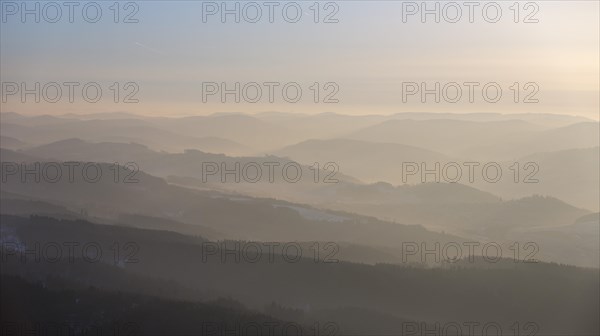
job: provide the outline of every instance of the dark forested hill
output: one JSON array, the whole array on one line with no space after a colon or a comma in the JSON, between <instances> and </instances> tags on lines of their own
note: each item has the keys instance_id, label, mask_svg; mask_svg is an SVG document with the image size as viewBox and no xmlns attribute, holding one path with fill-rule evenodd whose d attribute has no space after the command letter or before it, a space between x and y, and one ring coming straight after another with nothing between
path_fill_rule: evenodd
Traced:
<instances>
[{"instance_id":1,"label":"dark forested hill","mask_svg":"<svg viewBox=\"0 0 600 336\"><path fill-rule=\"evenodd\" d=\"M229 250L221 245L172 233L108 226L79 221L63 221L42 217L29 218L2 216L4 247L3 272L37 279L68 277L91 285L109 269L114 269L125 276L151 279L145 291L158 291L161 282L171 282L185 293L205 293L196 297L232 296L252 309L260 310L272 302L303 311L302 319L323 320L323 316L338 316L339 321L348 320L354 306L373 313L364 315L366 325L388 316L404 321L421 321L441 323L475 321L499 323L506 330L516 322L534 322L540 327L540 334L558 333L569 334L598 333L598 270L541 263L503 263L502 267L494 267L489 261L481 267L436 268L429 269L387 265L365 265L342 262L327 262L313 259L311 254L296 258L297 254L277 252L271 255L257 254L255 250ZM87 257L70 262L64 254L59 262L50 263L51 251L41 255L40 262L34 262L35 255L20 252L37 248L41 251L52 244L63 245L77 241L81 247L95 243L97 248L86 251ZM140 281L122 282L121 290L139 292ZM162 297L181 298L181 292L162 291ZM96 260L96 249L104 252L97 262L90 262L90 258ZM115 260L115 243L119 247L120 257ZM107 282L118 281L118 276L108 276ZM18 245L6 245L9 240ZM99 282L107 288L109 283Z\"/></svg>"}]
</instances>

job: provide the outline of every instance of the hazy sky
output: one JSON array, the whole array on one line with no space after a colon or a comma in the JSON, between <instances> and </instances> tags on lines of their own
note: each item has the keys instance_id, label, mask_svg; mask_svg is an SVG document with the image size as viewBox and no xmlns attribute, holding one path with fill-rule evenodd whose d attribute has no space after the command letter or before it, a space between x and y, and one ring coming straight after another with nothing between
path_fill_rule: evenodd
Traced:
<instances>
[{"instance_id":1,"label":"hazy sky","mask_svg":"<svg viewBox=\"0 0 600 336\"><path fill-rule=\"evenodd\" d=\"M599 119L599 6L597 1L538 1L525 9L525 1L519 4L519 23L515 23L514 1L496 2L503 12L497 23L484 21L495 17L495 6L488 6L488 17L482 14L483 2L474 8L473 23L469 23L469 7L457 2L463 13L457 23L445 22L443 8L448 2L439 2L443 12L439 23L434 23L434 15L426 15L427 23L421 23L420 13L402 18L410 6L399 1L344 1L319 3L319 22L335 11L336 23L315 23L314 1L296 1L303 11L297 23L285 22L294 19L296 5L287 5L288 17L282 15L283 2L274 8L274 23L269 23L269 7L257 2L263 13L258 23L236 22L231 14L223 24L219 13L202 18L211 5L198 1L140 1L126 8L122 3L117 20L122 21L134 10L137 23L114 23L115 10L110 8L113 2L99 2L103 14L96 23L87 23L82 15L83 2L74 8L73 23L69 22L67 7L62 7L62 16L57 23L44 22L55 17L55 8L41 8L40 23L34 22L34 15L27 15L23 24L20 13L12 14L12 2L2 1L1 58L2 82L26 83L28 88L49 83L80 82L74 90L74 104L68 101L68 87L61 84L63 96L57 103L36 102L30 94L22 104L19 93L7 96L1 111L56 114L119 111L157 115L187 115L229 111L244 112L277 111L314 113L333 112L352 114L387 113L418 111L447 112L547 112L579 115ZM233 95L226 96L228 103L221 103L218 93L203 100L203 82L227 83L228 87L258 82L264 95L255 103L244 101L235 104ZM434 95L426 96L428 103L423 104L418 93L403 100L403 86L405 82L426 83L431 89L437 81L441 87L450 82L459 83L463 96L455 103L446 102L434 103ZM89 103L82 99L81 88L87 82L97 82L104 93L97 103ZM498 103L486 102L479 89L486 83L498 83L503 93ZM285 101L280 89L287 83L298 83L303 93L297 104ZM124 96L136 87L140 90L134 96L138 103L123 103ZM478 82L471 104L465 82ZM279 82L274 88L273 103L268 100L268 88L263 82ZM322 103L325 96L337 89L337 103ZM113 102L114 82L119 83L119 103ZM514 82L520 83L519 103L514 102ZM319 83L319 103L314 102L314 82ZM455 9L447 6L446 17L451 20L456 14ZM450 101L456 94L455 87L447 86ZM254 87L247 86L249 101L255 96ZM248 20L255 16L255 8L247 7ZM294 98L294 85L288 85L288 98ZM539 103L522 103L528 94ZM93 19L95 9L89 6L87 19ZM48 86L47 96L54 96L54 87ZM527 16L538 23L523 23ZM135 86L123 87L126 82L135 82Z\"/></svg>"}]
</instances>

